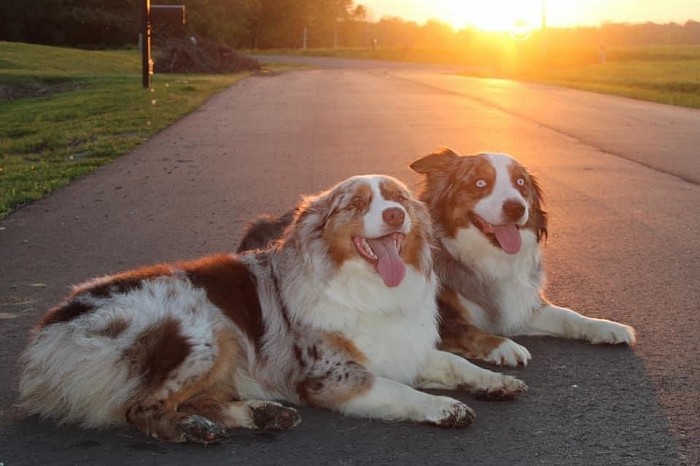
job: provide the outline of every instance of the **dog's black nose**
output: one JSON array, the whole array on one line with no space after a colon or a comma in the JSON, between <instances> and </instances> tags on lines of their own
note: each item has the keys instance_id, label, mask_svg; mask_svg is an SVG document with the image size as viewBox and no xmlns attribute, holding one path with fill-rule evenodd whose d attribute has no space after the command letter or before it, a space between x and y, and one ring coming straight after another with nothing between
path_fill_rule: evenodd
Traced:
<instances>
[{"instance_id":1,"label":"dog's black nose","mask_svg":"<svg viewBox=\"0 0 700 466\"><path fill-rule=\"evenodd\" d=\"M398 207L391 207L383 210L382 217L384 222L391 226L396 227L403 225L405 218L405 214L404 210Z\"/></svg>"},{"instance_id":2,"label":"dog's black nose","mask_svg":"<svg viewBox=\"0 0 700 466\"><path fill-rule=\"evenodd\" d=\"M516 221L520 219L524 215L525 211L525 207L520 201L514 200L506 200L503 205L503 211L505 215L509 220Z\"/></svg>"}]
</instances>

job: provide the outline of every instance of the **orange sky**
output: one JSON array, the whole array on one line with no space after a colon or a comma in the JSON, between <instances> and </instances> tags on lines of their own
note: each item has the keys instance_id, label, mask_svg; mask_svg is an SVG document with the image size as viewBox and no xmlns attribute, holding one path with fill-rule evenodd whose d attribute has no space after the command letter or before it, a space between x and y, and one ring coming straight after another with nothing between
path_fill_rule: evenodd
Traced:
<instances>
[{"instance_id":1,"label":"orange sky","mask_svg":"<svg viewBox=\"0 0 700 466\"><path fill-rule=\"evenodd\" d=\"M650 21L659 23L674 22L683 23L690 19L700 21L700 0L356 0L355 3L365 5L369 12L369 19L377 20L384 16L397 16L420 23L432 18L449 23L455 27L460 28L470 25L492 30L508 30L515 21L525 21L533 27L540 27L543 1L546 2L547 25L558 27L565 27L577 25L596 26L605 21L638 23Z\"/></svg>"}]
</instances>

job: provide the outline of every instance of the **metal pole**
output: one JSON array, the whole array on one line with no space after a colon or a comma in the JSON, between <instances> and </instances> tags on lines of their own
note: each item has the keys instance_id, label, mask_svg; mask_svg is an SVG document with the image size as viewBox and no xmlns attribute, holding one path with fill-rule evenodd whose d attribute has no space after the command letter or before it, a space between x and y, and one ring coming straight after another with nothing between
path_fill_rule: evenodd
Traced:
<instances>
[{"instance_id":1,"label":"metal pole","mask_svg":"<svg viewBox=\"0 0 700 466\"><path fill-rule=\"evenodd\" d=\"M142 49L142 83L144 88L148 89L151 85L152 66L151 51L151 35L150 12L150 0L142 0L142 39L141 43Z\"/></svg>"}]
</instances>

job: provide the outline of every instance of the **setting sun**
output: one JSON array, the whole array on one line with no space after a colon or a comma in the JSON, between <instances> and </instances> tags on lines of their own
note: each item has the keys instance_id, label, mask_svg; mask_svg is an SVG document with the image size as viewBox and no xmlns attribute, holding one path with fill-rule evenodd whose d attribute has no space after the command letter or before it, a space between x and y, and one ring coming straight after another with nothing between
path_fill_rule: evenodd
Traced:
<instances>
[{"instance_id":1,"label":"setting sun","mask_svg":"<svg viewBox=\"0 0 700 466\"><path fill-rule=\"evenodd\" d=\"M458 29L466 27L472 27L483 31L496 32L503 32L526 28L530 29L539 25L538 19L541 0L492 0L488 2L478 2L459 0L443 1L446 12L445 20Z\"/></svg>"}]
</instances>

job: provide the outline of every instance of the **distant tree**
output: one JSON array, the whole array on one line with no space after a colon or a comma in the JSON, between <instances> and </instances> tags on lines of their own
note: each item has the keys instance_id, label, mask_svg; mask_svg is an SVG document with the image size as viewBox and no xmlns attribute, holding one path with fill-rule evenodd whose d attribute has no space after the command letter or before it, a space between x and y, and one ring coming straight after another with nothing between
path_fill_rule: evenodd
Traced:
<instances>
[{"instance_id":1,"label":"distant tree","mask_svg":"<svg viewBox=\"0 0 700 466\"><path fill-rule=\"evenodd\" d=\"M0 39L38 43L93 47L112 47L136 42L139 22L139 0L2 0L3 5L0 9Z\"/></svg>"},{"instance_id":2,"label":"distant tree","mask_svg":"<svg viewBox=\"0 0 700 466\"><path fill-rule=\"evenodd\" d=\"M261 0L185 0L188 29L196 35L201 35L236 48L245 47L253 25L253 17L261 7Z\"/></svg>"}]
</instances>

